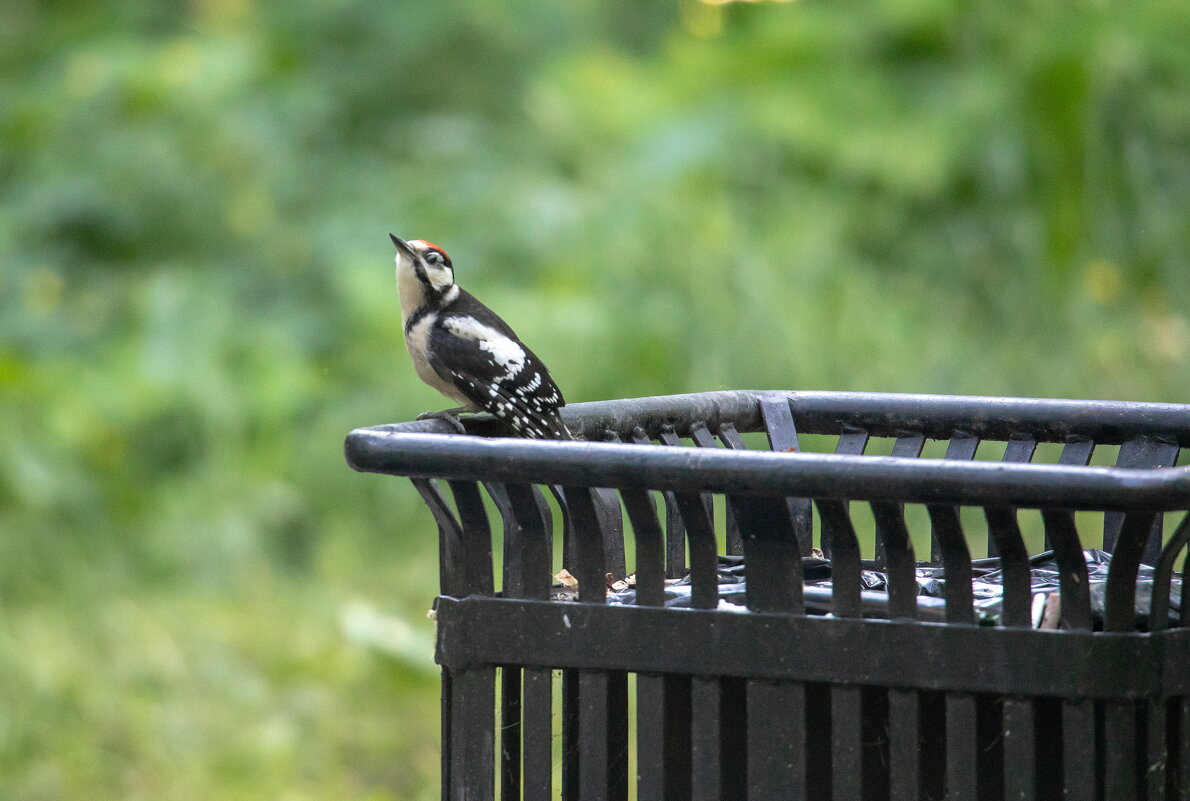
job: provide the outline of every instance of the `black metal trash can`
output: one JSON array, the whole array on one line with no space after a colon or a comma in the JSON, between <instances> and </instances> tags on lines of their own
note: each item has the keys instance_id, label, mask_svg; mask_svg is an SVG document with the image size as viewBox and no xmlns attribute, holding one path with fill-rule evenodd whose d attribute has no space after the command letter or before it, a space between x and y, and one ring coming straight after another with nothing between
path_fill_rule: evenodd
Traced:
<instances>
[{"instance_id":1,"label":"black metal trash can","mask_svg":"<svg viewBox=\"0 0 1190 801\"><path fill-rule=\"evenodd\" d=\"M1190 466L1175 468L1180 448L1190 447L1190 405L847 393L734 391L572 405L563 411L567 424L587 442L540 442L505 438L494 419L473 422L473 436L455 436L438 420L357 429L347 437L347 460L356 469L410 477L438 522L441 549L437 658L443 668L443 797L453 799L628 799L630 776L640 800L673 799L1190 799L1190 611L1180 596L1190 527ZM945 568L938 616L925 615L915 563L928 557ZM994 616L980 615L971 577L987 572L986 549L1003 590ZM742 608L720 597L721 561L740 554L747 574ZM1056 586L1048 596L1035 591L1031 556L1051 548ZM809 564L829 564L829 590L824 608L806 579ZM1105 582L1090 581L1085 547L1110 552ZM667 586L688 575L688 608L667 608ZM874 573L886 577L884 602L873 607L864 582ZM578 579L576 598L551 586L560 565ZM491 508L500 519L500 583L495 586ZM749 449L749 432L766 432L769 450ZM635 574L630 603L619 592L628 573ZM799 433L823 451L801 451Z\"/></svg>"}]
</instances>

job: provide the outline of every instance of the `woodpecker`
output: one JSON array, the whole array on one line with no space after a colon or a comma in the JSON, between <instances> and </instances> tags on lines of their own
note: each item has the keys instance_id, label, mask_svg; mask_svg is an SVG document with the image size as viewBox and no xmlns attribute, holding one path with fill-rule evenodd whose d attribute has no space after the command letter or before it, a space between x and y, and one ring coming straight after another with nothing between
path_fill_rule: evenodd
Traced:
<instances>
[{"instance_id":1,"label":"woodpecker","mask_svg":"<svg viewBox=\"0 0 1190 801\"><path fill-rule=\"evenodd\" d=\"M518 435L536 439L574 439L557 412L566 402L546 367L503 319L455 283L452 261L440 247L422 240L405 241L389 233L396 250L396 279L401 308L405 342L418 376L430 386L462 405L457 408L421 416L445 418L462 431L455 413L486 411L505 421Z\"/></svg>"}]
</instances>

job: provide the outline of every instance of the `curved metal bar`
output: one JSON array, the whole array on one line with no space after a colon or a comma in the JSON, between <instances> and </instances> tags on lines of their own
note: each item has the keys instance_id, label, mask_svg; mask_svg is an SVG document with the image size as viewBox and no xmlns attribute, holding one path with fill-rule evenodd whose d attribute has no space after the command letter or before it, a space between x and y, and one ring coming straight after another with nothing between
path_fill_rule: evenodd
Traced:
<instances>
[{"instance_id":1,"label":"curved metal bar","mask_svg":"<svg viewBox=\"0 0 1190 801\"><path fill-rule=\"evenodd\" d=\"M664 533L658 519L655 505L647 490L637 489L623 489L620 494L633 529L636 548L636 596L638 605L655 606L664 606L664 580L665 576Z\"/></svg>"},{"instance_id":2,"label":"curved metal bar","mask_svg":"<svg viewBox=\"0 0 1190 801\"><path fill-rule=\"evenodd\" d=\"M1190 558L1183 562L1182 577L1182 591L1179 618L1179 626L1183 628L1190 628L1190 599L1187 599L1186 590L1187 583L1190 578ZM1187 710L1188 717L1184 723L1185 727L1190 730L1190 709ZM1190 705L1190 698L1184 702L1184 710ZM1187 734L1188 739L1183 741L1190 743L1190 731ZM1190 764L1189 760L1182 764Z\"/></svg>"},{"instance_id":3,"label":"curved metal bar","mask_svg":"<svg viewBox=\"0 0 1190 801\"><path fill-rule=\"evenodd\" d=\"M965 538L957 507L952 506L928 505L928 509L945 572L946 622L963 623L975 623L973 604L971 556Z\"/></svg>"},{"instance_id":4,"label":"curved metal bar","mask_svg":"<svg viewBox=\"0 0 1190 801\"><path fill-rule=\"evenodd\" d=\"M547 522L549 510L538 488L522 484L510 484L505 486L518 532L521 571L520 588L526 598L545 600L549 598L551 582L551 527Z\"/></svg>"},{"instance_id":5,"label":"curved metal bar","mask_svg":"<svg viewBox=\"0 0 1190 801\"><path fill-rule=\"evenodd\" d=\"M1031 628L1031 568L1028 551L1020 531L1016 510L1010 507L990 506L984 509L990 537L995 544L999 555L1003 589L1002 612L1002 626Z\"/></svg>"},{"instance_id":6,"label":"curved metal bar","mask_svg":"<svg viewBox=\"0 0 1190 801\"><path fill-rule=\"evenodd\" d=\"M440 583L440 592L444 595L460 596L465 593L461 526L451 511L448 503L437 485L437 481L427 478L413 478L412 483L430 510L438 526L440 556L439 561Z\"/></svg>"},{"instance_id":7,"label":"curved metal bar","mask_svg":"<svg viewBox=\"0 0 1190 801\"><path fill-rule=\"evenodd\" d=\"M861 555L859 543L845 501L830 499L818 499L816 504L822 518L824 539L830 546L832 573L832 613L838 617L862 617L861 594Z\"/></svg>"},{"instance_id":8,"label":"curved metal bar","mask_svg":"<svg viewBox=\"0 0 1190 801\"><path fill-rule=\"evenodd\" d=\"M583 486L565 486L563 492L569 509L574 535L573 552L570 556L576 560L568 569L579 581L579 601L600 604L606 603L606 577L603 522L597 505L599 501L595 489Z\"/></svg>"},{"instance_id":9,"label":"curved metal bar","mask_svg":"<svg viewBox=\"0 0 1190 801\"><path fill-rule=\"evenodd\" d=\"M515 512L505 485L494 482L481 482L494 503L501 518L503 555L501 592L507 597L521 597L523 593L523 579L522 548L520 527L516 519Z\"/></svg>"},{"instance_id":10,"label":"curved metal bar","mask_svg":"<svg viewBox=\"0 0 1190 801\"><path fill-rule=\"evenodd\" d=\"M717 545L712 523L701 495L694 493L675 493L675 500L685 527L689 549L691 589L691 604L692 608L715 609L718 605Z\"/></svg>"},{"instance_id":11,"label":"curved metal bar","mask_svg":"<svg viewBox=\"0 0 1190 801\"><path fill-rule=\"evenodd\" d=\"M972 578L971 558L957 506L930 504L927 508L932 524L931 559L941 559L945 572L946 618L948 622L975 624L971 582ZM957 430L952 433L944 459L967 461L974 459L980 440L965 431Z\"/></svg>"},{"instance_id":12,"label":"curved metal bar","mask_svg":"<svg viewBox=\"0 0 1190 801\"><path fill-rule=\"evenodd\" d=\"M1037 441L1030 436L1015 433L1007 440L1002 459L1004 463L1030 463L1036 450ZM991 528L993 522L989 516L989 524L987 548L987 556L992 557L999 556L998 544ZM1017 522L1013 512L1011 525L1015 527ZM1016 534L1019 538L1019 528L1015 528ZM1027 551L1025 554L1027 563Z\"/></svg>"},{"instance_id":13,"label":"curved metal bar","mask_svg":"<svg viewBox=\"0 0 1190 801\"><path fill-rule=\"evenodd\" d=\"M462 526L462 551L465 585L465 594L494 595L491 528L477 483L463 480L451 480L449 484L453 493Z\"/></svg>"},{"instance_id":14,"label":"curved metal bar","mask_svg":"<svg viewBox=\"0 0 1190 801\"><path fill-rule=\"evenodd\" d=\"M1189 406L1185 404L884 393L734 390L569 404L560 411L570 430L590 439L609 429L625 436L639 425L653 438L667 425L684 436L693 422L702 421L713 431L729 421L741 432L761 431L758 399L777 395L787 398L802 433L836 434L844 427L866 428L874 436L889 437L905 430L915 430L932 439L946 439L956 427L982 439L1007 440L1012 434L1028 435L1042 442L1062 442L1073 433L1107 444L1119 444L1139 435L1154 436L1190 448ZM495 418L482 414L462 417L469 433L491 436L508 432ZM430 420L399 424L402 431L450 434L454 431L443 420Z\"/></svg>"},{"instance_id":15,"label":"curved metal bar","mask_svg":"<svg viewBox=\"0 0 1190 801\"><path fill-rule=\"evenodd\" d=\"M666 577L671 579L683 577L686 567L686 532L674 492L664 492L663 496L666 504ZM682 447L681 440L670 426L658 432L658 443L673 447Z\"/></svg>"},{"instance_id":16,"label":"curved metal bar","mask_svg":"<svg viewBox=\"0 0 1190 801\"><path fill-rule=\"evenodd\" d=\"M1136 626L1136 582L1141 558L1144 553L1155 518L1155 512L1130 512L1123 515L1107 576L1104 618L1105 631L1121 632L1134 630Z\"/></svg>"},{"instance_id":17,"label":"curved metal bar","mask_svg":"<svg viewBox=\"0 0 1190 801\"><path fill-rule=\"evenodd\" d=\"M871 503L876 525L877 540L881 544L888 578L889 612L890 619L903 618L916 618L918 585L916 581L914 552L901 505L893 503Z\"/></svg>"},{"instance_id":18,"label":"curved metal bar","mask_svg":"<svg viewBox=\"0 0 1190 801\"><path fill-rule=\"evenodd\" d=\"M771 450L779 452L799 452L799 446L796 427L787 398L774 394L760 398L760 406L765 429L768 435ZM813 523L812 519L813 509L810 497L786 498L785 502L802 555L809 555L812 549Z\"/></svg>"},{"instance_id":19,"label":"curved metal bar","mask_svg":"<svg viewBox=\"0 0 1190 801\"><path fill-rule=\"evenodd\" d=\"M785 612L797 614L804 614L804 600L802 559L795 519L790 515L787 499L774 497L764 498L730 498L730 504L735 510L742 534L747 574L746 600L749 610L761 612Z\"/></svg>"},{"instance_id":20,"label":"curved metal bar","mask_svg":"<svg viewBox=\"0 0 1190 801\"><path fill-rule=\"evenodd\" d=\"M1092 620L1090 606L1089 581L1085 558L1072 512L1065 509L1041 509L1046 535L1052 545L1059 568L1061 618L1067 629L1092 630Z\"/></svg>"},{"instance_id":21,"label":"curved metal bar","mask_svg":"<svg viewBox=\"0 0 1190 801\"><path fill-rule=\"evenodd\" d=\"M726 510L726 551L728 555L743 555L743 550L742 538L732 505L728 502ZM729 422L721 425L717 433L725 448L733 450L747 450L746 446L733 425Z\"/></svg>"},{"instance_id":22,"label":"curved metal bar","mask_svg":"<svg viewBox=\"0 0 1190 801\"><path fill-rule=\"evenodd\" d=\"M969 461L973 459L980 443L979 439L972 436L966 431L957 430L952 433L944 458L954 460ZM931 561L937 562L942 559L941 549L936 530L931 535L930 557Z\"/></svg>"},{"instance_id":23,"label":"curved metal bar","mask_svg":"<svg viewBox=\"0 0 1190 801\"><path fill-rule=\"evenodd\" d=\"M562 524L562 566L575 563L576 558L574 551L574 533L571 516L563 486L556 484L552 484L547 487L558 506Z\"/></svg>"},{"instance_id":24,"label":"curved metal bar","mask_svg":"<svg viewBox=\"0 0 1190 801\"><path fill-rule=\"evenodd\" d=\"M1173 571L1177 560L1190 541L1190 514L1187 514L1183 519L1166 544L1161 553L1154 570L1150 611L1149 631L1153 632L1162 630L1168 627L1171 586ZM1185 615L1188 600L1184 581L1180 600L1182 614Z\"/></svg>"},{"instance_id":25,"label":"curved metal bar","mask_svg":"<svg viewBox=\"0 0 1190 801\"><path fill-rule=\"evenodd\" d=\"M671 491L708 491L739 495L768 495L826 497L864 500L1070 508L1175 510L1190 507L1190 466L1149 470L1029 464L1016 464L803 453L795 454L701 448L674 448L628 444L590 443L396 433L377 429L358 429L346 439L348 463L357 470L411 476L613 487L643 487Z\"/></svg>"}]
</instances>

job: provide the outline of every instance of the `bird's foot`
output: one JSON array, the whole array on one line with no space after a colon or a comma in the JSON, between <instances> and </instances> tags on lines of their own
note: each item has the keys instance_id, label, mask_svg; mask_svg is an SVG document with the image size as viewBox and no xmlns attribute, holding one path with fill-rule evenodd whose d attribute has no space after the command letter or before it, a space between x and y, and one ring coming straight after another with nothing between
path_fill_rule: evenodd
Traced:
<instances>
[{"instance_id":1,"label":"bird's foot","mask_svg":"<svg viewBox=\"0 0 1190 801\"><path fill-rule=\"evenodd\" d=\"M461 407L457 408L449 409L436 412L424 412L415 419L419 420L438 419L444 421L455 429L459 434L468 434L467 430L457 415L457 413L465 410Z\"/></svg>"}]
</instances>

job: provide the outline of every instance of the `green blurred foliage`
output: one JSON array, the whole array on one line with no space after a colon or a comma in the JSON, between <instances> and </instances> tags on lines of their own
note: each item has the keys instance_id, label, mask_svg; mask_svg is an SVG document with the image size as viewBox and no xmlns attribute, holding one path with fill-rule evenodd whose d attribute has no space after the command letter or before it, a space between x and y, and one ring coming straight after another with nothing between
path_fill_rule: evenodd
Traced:
<instances>
[{"instance_id":1,"label":"green blurred foliage","mask_svg":"<svg viewBox=\"0 0 1190 801\"><path fill-rule=\"evenodd\" d=\"M444 402L417 382L402 350L387 231L439 242L451 252L461 281L505 315L548 362L570 401L739 387L951 392L1186 401L1190 355L1190 7L1180 0L1048 4L895 0L862 4L802 3L388 3L377 0L193 0L189 3L6 0L0 7L0 700L0 798L436 798L437 708L427 609L438 575L432 523L404 482L352 473L341 460L341 438L351 427L409 418Z\"/></svg>"}]
</instances>

